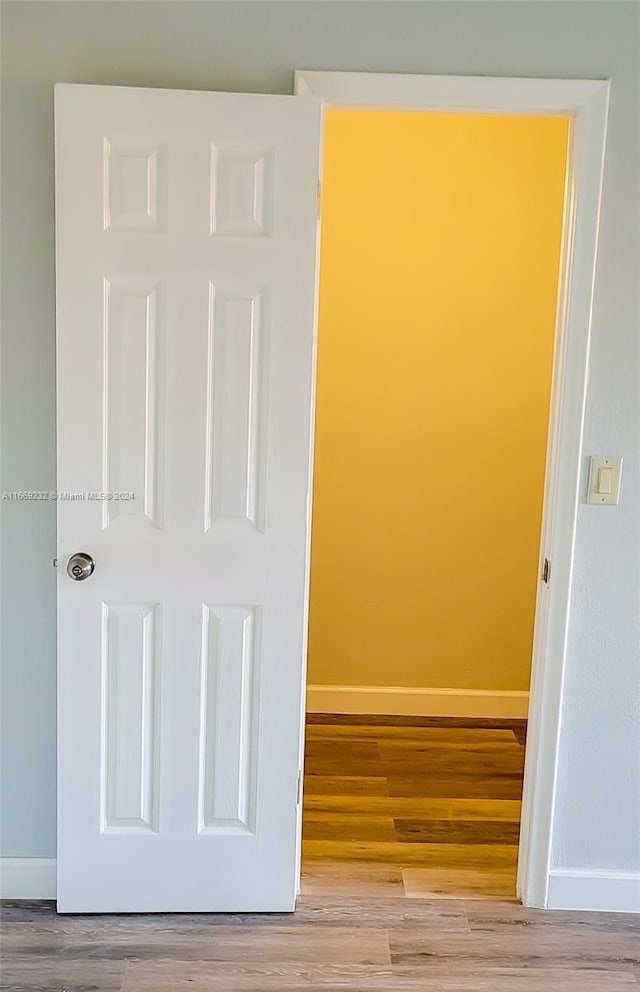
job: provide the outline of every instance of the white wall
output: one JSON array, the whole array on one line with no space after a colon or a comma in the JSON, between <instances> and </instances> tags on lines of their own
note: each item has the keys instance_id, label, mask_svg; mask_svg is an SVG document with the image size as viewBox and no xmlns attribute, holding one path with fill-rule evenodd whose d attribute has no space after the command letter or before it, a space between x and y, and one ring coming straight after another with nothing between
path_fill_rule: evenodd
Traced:
<instances>
[{"instance_id":1,"label":"white wall","mask_svg":"<svg viewBox=\"0 0 640 992\"><path fill-rule=\"evenodd\" d=\"M575 584L571 616L553 861L560 868L619 872L640 869L640 671L638 649L640 538L639 488L638 331L640 312L639 171L640 7L634 3L414 3L3 2L2 8L3 378L3 490L54 490L54 313L52 84L57 81L291 93L294 67L412 72L612 78L611 108L584 454L599 453L620 453L625 459L621 504L615 509L580 506ZM3 503L3 568L2 855L14 858L51 858L55 853L55 674L54 505L47 503Z\"/></svg>"}]
</instances>

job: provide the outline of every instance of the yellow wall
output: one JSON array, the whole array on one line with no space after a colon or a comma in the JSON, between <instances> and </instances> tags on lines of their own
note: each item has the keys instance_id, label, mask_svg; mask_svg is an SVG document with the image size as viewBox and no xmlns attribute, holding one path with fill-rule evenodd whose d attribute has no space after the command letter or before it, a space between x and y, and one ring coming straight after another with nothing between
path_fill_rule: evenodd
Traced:
<instances>
[{"instance_id":1,"label":"yellow wall","mask_svg":"<svg viewBox=\"0 0 640 992\"><path fill-rule=\"evenodd\" d=\"M528 689L537 571L568 125L566 119L331 110L326 119L323 197L318 387L313 518L309 655L309 683L505 689Z\"/></svg>"}]
</instances>

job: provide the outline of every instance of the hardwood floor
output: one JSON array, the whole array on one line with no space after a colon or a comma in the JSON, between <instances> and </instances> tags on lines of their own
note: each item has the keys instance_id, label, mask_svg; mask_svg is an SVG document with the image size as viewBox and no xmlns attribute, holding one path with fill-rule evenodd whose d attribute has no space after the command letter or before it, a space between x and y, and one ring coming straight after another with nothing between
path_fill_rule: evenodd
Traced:
<instances>
[{"instance_id":1,"label":"hardwood floor","mask_svg":"<svg viewBox=\"0 0 640 992\"><path fill-rule=\"evenodd\" d=\"M514 898L526 729L525 721L348 716L314 714L308 716L305 763L303 834L303 892L331 891L339 895L341 886L371 886L375 875L377 892L386 887L407 897Z\"/></svg>"},{"instance_id":2,"label":"hardwood floor","mask_svg":"<svg viewBox=\"0 0 640 992\"><path fill-rule=\"evenodd\" d=\"M0 988L9 992L325 992L640 992L640 923L637 916L526 911L514 901L515 831L519 818L518 779L521 774L522 728L406 725L401 729L360 721L350 725L313 719L309 728L305 802L303 891L295 914L175 914L100 916L57 916L53 903L3 903ZM469 795L471 779L482 784ZM432 782L427 790L418 788L423 779Z\"/></svg>"}]
</instances>

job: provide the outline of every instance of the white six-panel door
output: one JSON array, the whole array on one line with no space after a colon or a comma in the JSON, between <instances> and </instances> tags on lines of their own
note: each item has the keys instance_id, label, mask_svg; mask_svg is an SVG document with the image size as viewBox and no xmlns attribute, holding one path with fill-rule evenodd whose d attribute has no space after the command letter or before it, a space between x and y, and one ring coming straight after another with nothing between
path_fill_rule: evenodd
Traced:
<instances>
[{"instance_id":1,"label":"white six-panel door","mask_svg":"<svg viewBox=\"0 0 640 992\"><path fill-rule=\"evenodd\" d=\"M59 732L58 906L61 911L292 910L296 888L297 787L303 674L305 573L320 110L316 103L284 97L65 85L56 88L56 212L57 256ZM68 558L83 551L95 560L94 574L79 582L66 573Z\"/></svg>"}]
</instances>

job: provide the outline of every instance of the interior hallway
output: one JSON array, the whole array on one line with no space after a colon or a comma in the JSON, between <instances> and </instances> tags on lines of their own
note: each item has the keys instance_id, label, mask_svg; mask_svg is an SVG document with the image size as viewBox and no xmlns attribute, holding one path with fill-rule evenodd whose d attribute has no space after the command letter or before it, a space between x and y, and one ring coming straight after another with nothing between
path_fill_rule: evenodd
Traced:
<instances>
[{"instance_id":1,"label":"interior hallway","mask_svg":"<svg viewBox=\"0 0 640 992\"><path fill-rule=\"evenodd\" d=\"M397 895L412 898L497 898L514 900L526 728L526 721L354 716L311 714L307 718L303 828L303 892L363 896Z\"/></svg>"}]
</instances>

